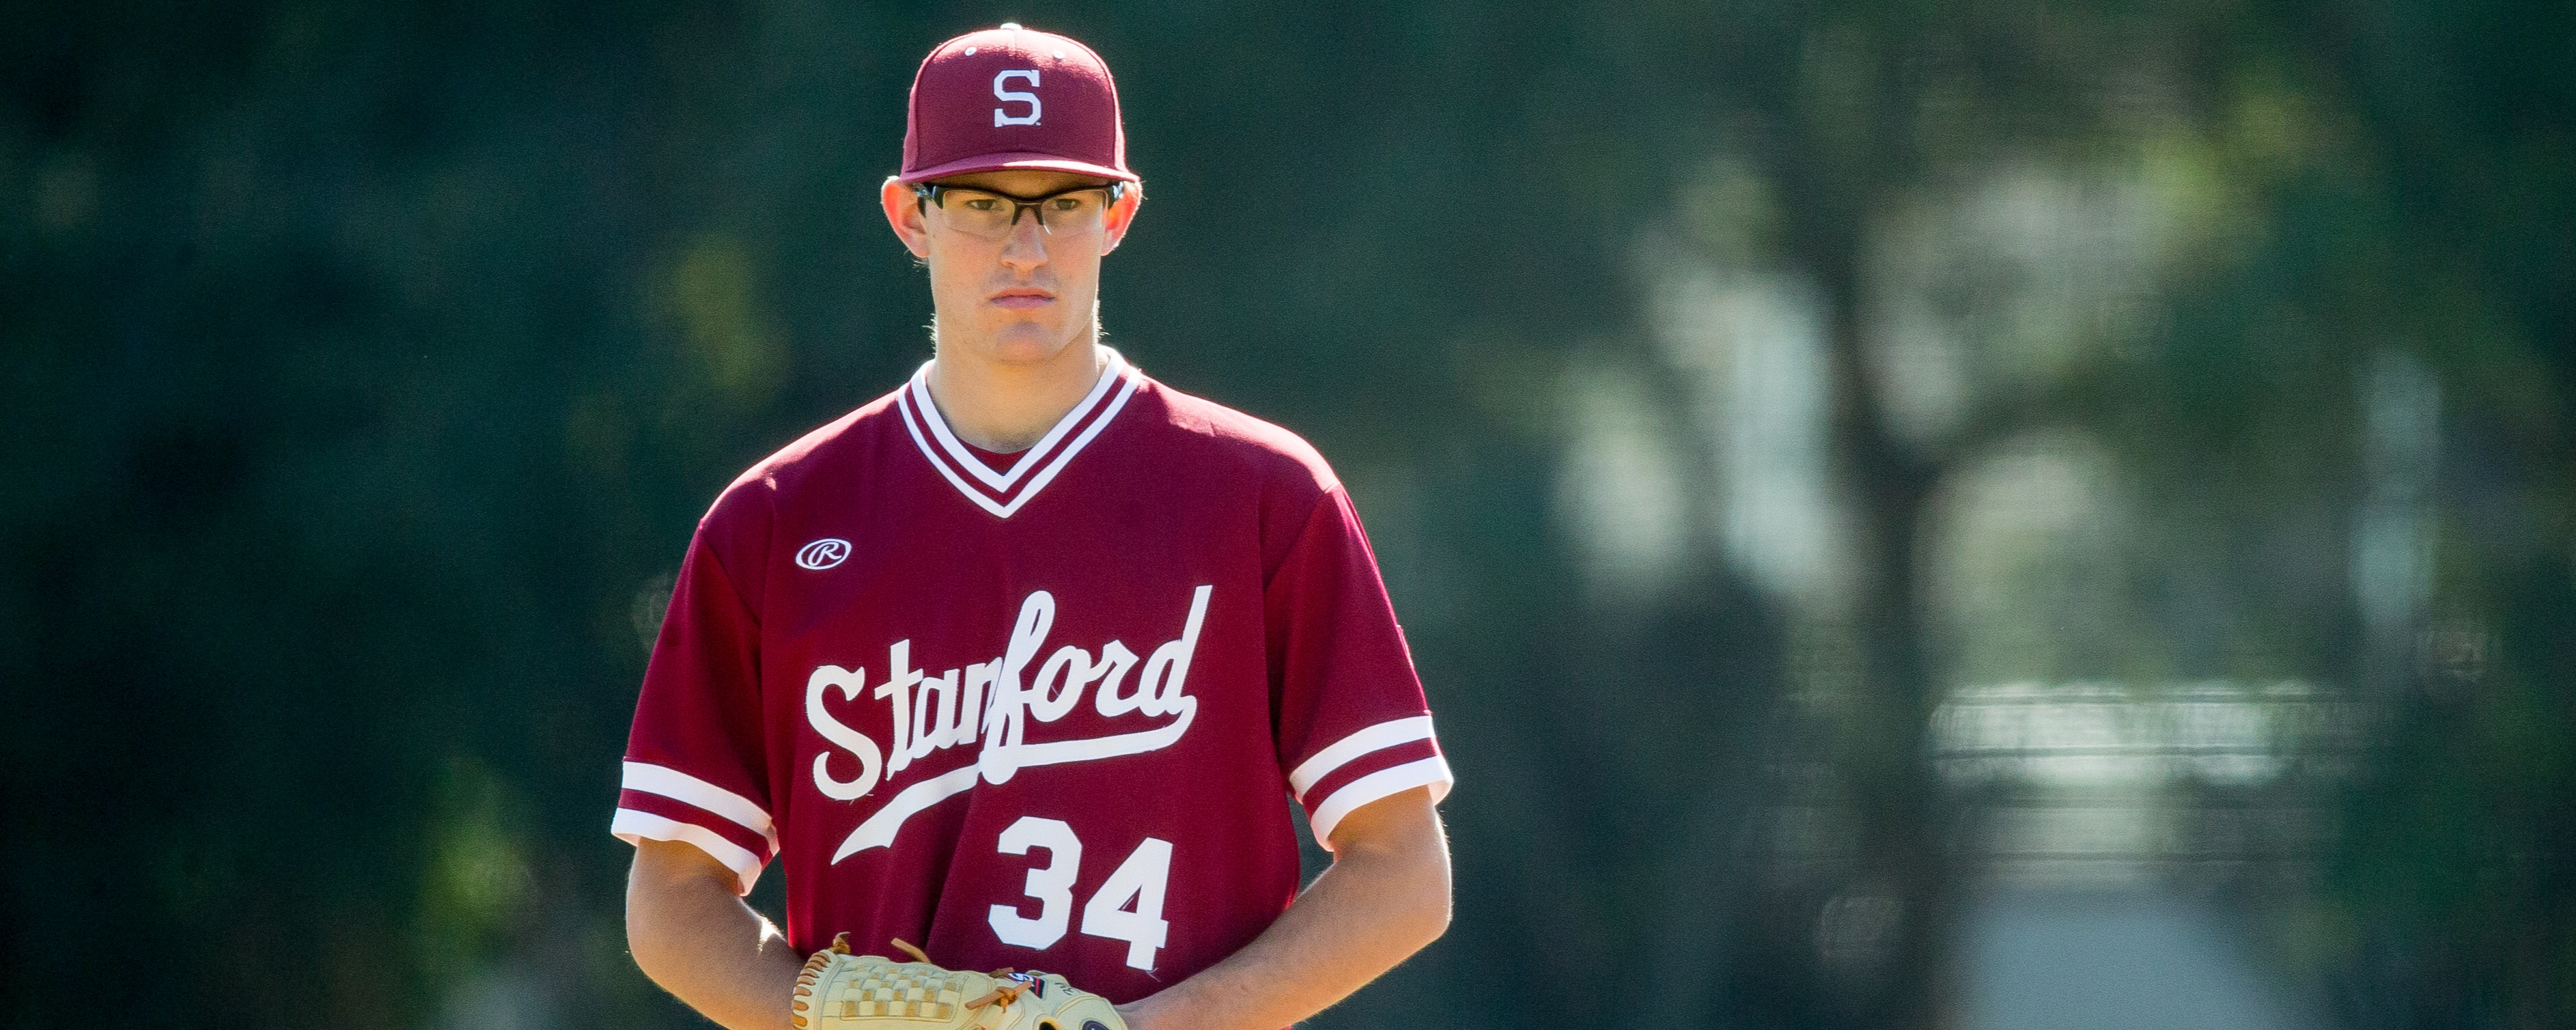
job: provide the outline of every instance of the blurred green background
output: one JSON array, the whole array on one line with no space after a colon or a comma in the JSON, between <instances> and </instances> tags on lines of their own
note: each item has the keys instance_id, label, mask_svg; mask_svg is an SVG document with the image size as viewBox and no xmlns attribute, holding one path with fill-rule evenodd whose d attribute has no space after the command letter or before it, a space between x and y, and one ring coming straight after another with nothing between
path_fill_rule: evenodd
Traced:
<instances>
[{"instance_id":1,"label":"blurred green background","mask_svg":"<svg viewBox=\"0 0 2576 1030\"><path fill-rule=\"evenodd\" d=\"M1162 380L1289 426L1337 463L1367 519L1455 764L1456 923L1445 939L1314 1027L2539 1027L2576 1025L2576 7L2546 2L1925 2L1106 4L100 2L9 3L0 21L0 928L0 1021L27 1027L680 1027L704 1024L640 977L623 951L623 846L605 831L646 644L696 516L737 470L888 388L926 355L927 290L871 203L898 156L909 75L938 39L1010 18L1084 38L1115 68L1149 202L1104 287L1110 341Z\"/></svg>"}]
</instances>

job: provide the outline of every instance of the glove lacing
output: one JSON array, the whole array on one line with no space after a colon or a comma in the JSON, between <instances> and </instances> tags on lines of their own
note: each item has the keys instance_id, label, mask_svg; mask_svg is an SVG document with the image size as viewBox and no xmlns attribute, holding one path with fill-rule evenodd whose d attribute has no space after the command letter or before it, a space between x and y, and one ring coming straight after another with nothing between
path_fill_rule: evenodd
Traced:
<instances>
[{"instance_id":1,"label":"glove lacing","mask_svg":"<svg viewBox=\"0 0 2576 1030\"><path fill-rule=\"evenodd\" d=\"M1011 966L992 971L990 975L999 981L992 991L964 1003L966 1008L975 1009L991 1004L1009 1005L1038 981L1033 975L1017 973ZM915 961L936 966L922 949L899 938L890 938L890 943Z\"/></svg>"}]
</instances>

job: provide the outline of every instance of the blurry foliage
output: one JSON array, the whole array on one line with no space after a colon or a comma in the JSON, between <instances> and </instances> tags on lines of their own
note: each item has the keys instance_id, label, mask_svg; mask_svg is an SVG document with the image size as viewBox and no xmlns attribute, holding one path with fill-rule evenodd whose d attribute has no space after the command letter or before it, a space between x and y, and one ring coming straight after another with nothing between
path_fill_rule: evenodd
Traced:
<instances>
[{"instance_id":1,"label":"blurry foliage","mask_svg":"<svg viewBox=\"0 0 2576 1030\"><path fill-rule=\"evenodd\" d=\"M523 850L512 832L515 821L506 787L466 758L453 759L436 803L427 814L428 852L421 882L419 962L435 980L459 980L475 962L490 958L498 934L508 928L516 911L523 907L533 886Z\"/></svg>"},{"instance_id":2,"label":"blurry foliage","mask_svg":"<svg viewBox=\"0 0 2576 1030\"><path fill-rule=\"evenodd\" d=\"M692 1025L622 955L621 875L628 851L603 829L657 601L696 516L748 462L895 383L927 354L928 299L908 256L877 224L873 186L895 163L915 62L949 33L1012 18L1076 33L1118 69L1132 156L1152 192L1136 233L1108 266L1110 339L1185 390L1210 394L1314 439L1355 484L1463 787L1447 807L1458 856L1457 927L1387 985L1316 1024L1599 1026L1608 1017L1551 987L1569 956L1666 985L1651 1016L1760 1026L1898 1025L1920 1012L1870 970L1872 949L1909 935L1939 945L1905 900L1965 877L1926 810L1922 705L1960 677L2299 676L2344 686L2370 702L2370 745L2352 771L2297 787L2333 801L2338 831L2273 911L2272 954L2348 1026L2554 1025L2576 997L2576 14L2564 4L14 4L0 17L0 1009L16 1025L95 1021L98 984L117 982L143 951L189 957L161 967L161 1018L188 1025L470 1025L509 998L545 997L570 1025ZM1861 582L1856 610L1817 615L1751 581L1699 528L1714 523L1690 376L1707 374L1651 342L1658 276L1703 261L1718 295L1814 305L1834 347L1916 342L1878 389L1838 392L1837 490L1873 513L1881 573L1924 536L1922 590ZM2350 601L2345 540L2370 488L2359 405L2365 359L2399 351L2442 384L2436 570L2424 624L2393 648L2372 641ZM1949 499L2069 490L2097 515L1938 546ZM1584 425L1679 439L1658 461L1583 449ZM1653 592L1580 590L1604 538ZM1660 483L1591 523L1562 491ZM1869 591L1926 621L1888 650ZM1938 970L1894 989L1938 1004Z\"/></svg>"}]
</instances>

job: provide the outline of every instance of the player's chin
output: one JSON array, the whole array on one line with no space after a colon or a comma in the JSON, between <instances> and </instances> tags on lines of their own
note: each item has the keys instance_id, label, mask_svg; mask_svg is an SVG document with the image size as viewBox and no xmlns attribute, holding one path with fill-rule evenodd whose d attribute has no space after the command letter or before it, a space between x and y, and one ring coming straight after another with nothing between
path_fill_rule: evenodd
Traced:
<instances>
[{"instance_id":1,"label":"player's chin","mask_svg":"<svg viewBox=\"0 0 2576 1030\"><path fill-rule=\"evenodd\" d=\"M1055 358L1074 342L1076 336L1061 318L1043 316L1012 319L1001 324L992 336L995 358L1008 363L1039 363Z\"/></svg>"}]
</instances>

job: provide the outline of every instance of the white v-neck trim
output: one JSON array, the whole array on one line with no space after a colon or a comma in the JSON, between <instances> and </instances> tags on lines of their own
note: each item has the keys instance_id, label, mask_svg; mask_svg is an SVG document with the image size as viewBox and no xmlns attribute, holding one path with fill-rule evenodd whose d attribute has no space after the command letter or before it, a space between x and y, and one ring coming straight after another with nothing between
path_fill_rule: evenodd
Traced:
<instances>
[{"instance_id":1,"label":"white v-neck trim","mask_svg":"<svg viewBox=\"0 0 2576 1030\"><path fill-rule=\"evenodd\" d=\"M926 381L934 363L925 362L897 397L906 428L922 454L952 486L990 514L1007 519L1048 484L1114 418L1135 391L1141 379L1116 351L1105 347L1110 360L1089 393L1034 445L1018 455L1007 471L995 471L956 437L933 401Z\"/></svg>"}]
</instances>

